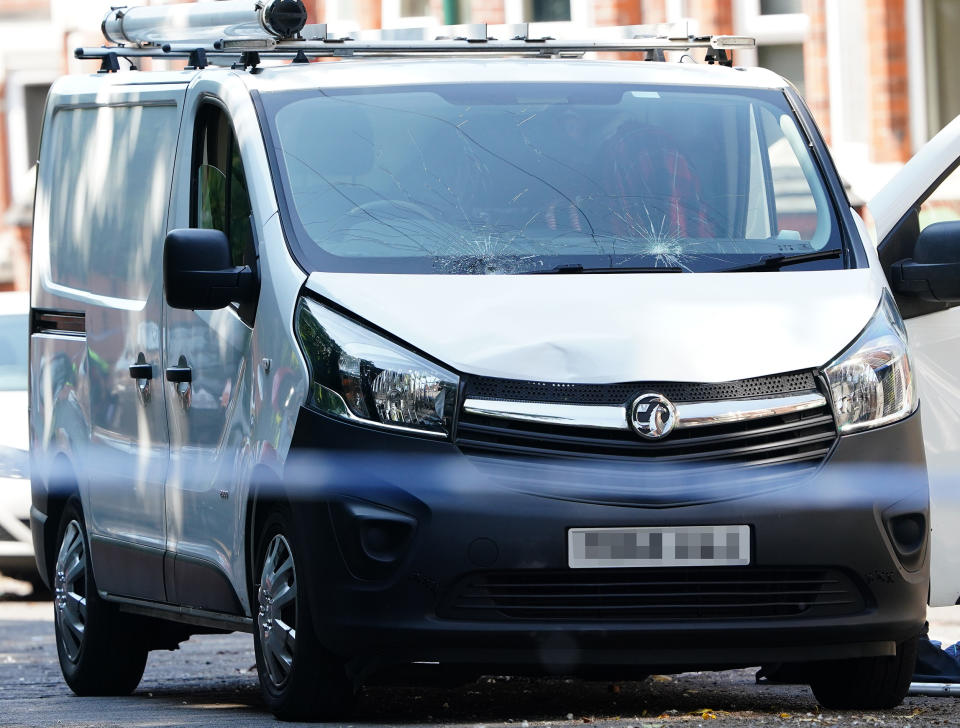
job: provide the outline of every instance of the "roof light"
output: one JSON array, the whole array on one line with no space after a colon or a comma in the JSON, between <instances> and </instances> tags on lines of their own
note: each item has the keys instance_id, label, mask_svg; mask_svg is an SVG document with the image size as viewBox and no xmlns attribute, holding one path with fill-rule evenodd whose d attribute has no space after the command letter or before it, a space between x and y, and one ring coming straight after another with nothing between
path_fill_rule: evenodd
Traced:
<instances>
[{"instance_id":1,"label":"roof light","mask_svg":"<svg viewBox=\"0 0 960 728\"><path fill-rule=\"evenodd\" d=\"M756 42L754 38L745 36L720 35L711 37L711 44L713 48L718 49L752 48L756 46Z\"/></svg>"}]
</instances>

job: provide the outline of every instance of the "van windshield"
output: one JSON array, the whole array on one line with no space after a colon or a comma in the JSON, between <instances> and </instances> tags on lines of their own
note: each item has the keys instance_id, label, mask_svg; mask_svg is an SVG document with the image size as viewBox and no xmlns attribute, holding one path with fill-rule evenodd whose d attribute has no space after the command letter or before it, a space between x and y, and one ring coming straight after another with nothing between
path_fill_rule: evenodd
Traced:
<instances>
[{"instance_id":1,"label":"van windshield","mask_svg":"<svg viewBox=\"0 0 960 728\"><path fill-rule=\"evenodd\" d=\"M501 274L603 270L723 271L801 255L788 270L842 268L841 238L833 208L818 169L782 91L611 84L481 84L331 89L266 93L261 96L291 245L308 270L460 274Z\"/></svg>"}]
</instances>

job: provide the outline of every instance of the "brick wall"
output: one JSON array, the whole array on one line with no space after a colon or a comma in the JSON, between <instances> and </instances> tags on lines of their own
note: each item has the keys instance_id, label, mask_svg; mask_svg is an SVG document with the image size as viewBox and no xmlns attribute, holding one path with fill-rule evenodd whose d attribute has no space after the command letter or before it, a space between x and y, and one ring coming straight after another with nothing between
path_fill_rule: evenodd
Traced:
<instances>
[{"instance_id":1,"label":"brick wall","mask_svg":"<svg viewBox=\"0 0 960 728\"><path fill-rule=\"evenodd\" d=\"M909 102L904 0L865 0L867 39L869 53L868 76L868 99L870 123L870 146L872 162L902 162L910 158Z\"/></svg>"},{"instance_id":2,"label":"brick wall","mask_svg":"<svg viewBox=\"0 0 960 728\"><path fill-rule=\"evenodd\" d=\"M733 34L733 21L732 0L690 0L688 14L699 21L700 32L712 35Z\"/></svg>"},{"instance_id":3,"label":"brick wall","mask_svg":"<svg viewBox=\"0 0 960 728\"><path fill-rule=\"evenodd\" d=\"M470 4L470 13L471 17L468 22L494 24L505 23L505 12L503 0L472 0Z\"/></svg>"},{"instance_id":4,"label":"brick wall","mask_svg":"<svg viewBox=\"0 0 960 728\"><path fill-rule=\"evenodd\" d=\"M827 142L830 143L830 92L829 87L826 8L826 0L804 0L804 10L810 18L810 29L803 48L805 91L806 102Z\"/></svg>"},{"instance_id":5,"label":"brick wall","mask_svg":"<svg viewBox=\"0 0 960 728\"><path fill-rule=\"evenodd\" d=\"M596 25L636 25L642 22L642 11L641 4L636 0L606 0L602 2L594 2L594 21Z\"/></svg>"}]
</instances>

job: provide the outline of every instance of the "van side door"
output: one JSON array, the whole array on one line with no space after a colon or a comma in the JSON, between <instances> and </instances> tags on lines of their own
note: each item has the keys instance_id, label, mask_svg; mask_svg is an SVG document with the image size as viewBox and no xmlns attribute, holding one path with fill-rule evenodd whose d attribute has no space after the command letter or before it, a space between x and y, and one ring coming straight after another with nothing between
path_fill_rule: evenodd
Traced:
<instances>
[{"instance_id":1,"label":"van side door","mask_svg":"<svg viewBox=\"0 0 960 728\"><path fill-rule=\"evenodd\" d=\"M168 461L166 406L161 385L163 288L160 271L175 153L186 83L139 83L137 78L115 88L108 79L89 80L89 90L52 95L42 145L34 235L32 299L34 325L31 365L35 459L45 469L48 489L60 478L75 480L81 497L98 588L114 595L165 601L163 570L165 543L164 485Z\"/></svg>"},{"instance_id":2,"label":"van side door","mask_svg":"<svg viewBox=\"0 0 960 728\"><path fill-rule=\"evenodd\" d=\"M168 591L181 606L238 615L246 613L242 529L245 508L238 486L243 476L241 469L250 450L251 396L251 339L256 307L233 304L217 311L183 310L165 306L165 390L171 446L171 460L167 483L167 545L173 559L167 570ZM169 228L217 228L229 237L233 264L257 267L254 221L239 138L226 105L200 86L191 88L180 138L193 140L179 153L176 199Z\"/></svg>"},{"instance_id":3,"label":"van side door","mask_svg":"<svg viewBox=\"0 0 960 728\"><path fill-rule=\"evenodd\" d=\"M945 231L948 244L939 251L960 261L960 116L923 147L869 204L877 226L878 254L908 329L911 357L917 372L930 493L931 533L931 568L930 605L935 606L955 605L960 599L960 299L936 301L910 290L917 282L904 282L904 262L925 257L932 232ZM960 291L960 265L954 280Z\"/></svg>"}]
</instances>

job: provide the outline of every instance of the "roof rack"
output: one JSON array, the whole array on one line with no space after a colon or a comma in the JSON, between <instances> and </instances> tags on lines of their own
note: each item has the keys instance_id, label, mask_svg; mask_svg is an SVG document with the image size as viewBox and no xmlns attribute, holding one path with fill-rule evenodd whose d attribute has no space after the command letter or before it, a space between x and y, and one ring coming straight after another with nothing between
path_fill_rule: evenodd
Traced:
<instances>
[{"instance_id":1,"label":"roof rack","mask_svg":"<svg viewBox=\"0 0 960 728\"><path fill-rule=\"evenodd\" d=\"M101 60L101 72L119 71L119 58L186 58L191 68L202 68L211 63L257 69L262 57L305 62L311 58L398 55L468 54L511 54L550 57L569 57L597 51L646 52L648 60L664 60L664 51L687 51L693 48L708 48L706 62L730 65L729 49L755 47L755 39L744 36L696 36L689 34L684 23L681 29L658 26L622 26L591 29L600 37L592 40L567 40L533 34L528 24L490 26L478 24L415 29L363 31L342 35L333 34L325 24L306 25L307 12L301 0L223 0L215 3L179 4L113 8L102 23L103 35L112 46L76 49L75 58Z\"/></svg>"}]
</instances>

